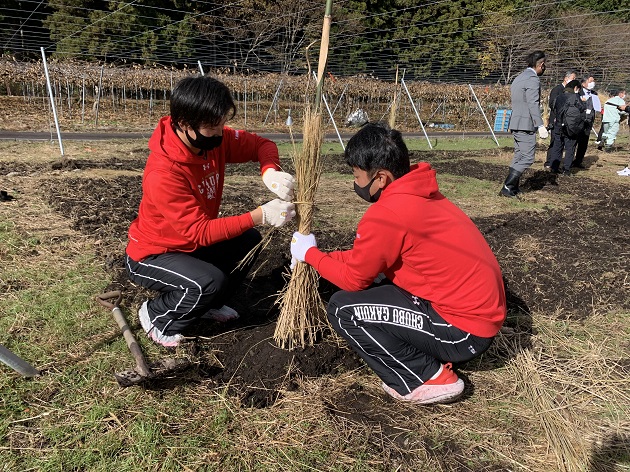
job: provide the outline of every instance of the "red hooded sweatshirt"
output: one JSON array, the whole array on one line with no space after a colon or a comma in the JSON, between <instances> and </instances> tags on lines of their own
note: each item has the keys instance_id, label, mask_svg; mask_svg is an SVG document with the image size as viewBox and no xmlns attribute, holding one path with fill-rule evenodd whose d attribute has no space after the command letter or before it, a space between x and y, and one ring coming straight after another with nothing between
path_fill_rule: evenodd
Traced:
<instances>
[{"instance_id":1,"label":"red hooded sweatshirt","mask_svg":"<svg viewBox=\"0 0 630 472\"><path fill-rule=\"evenodd\" d=\"M313 247L306 254L306 262L313 266L324 278L346 291L360 291L370 286L379 273L383 273L397 286L417 296L430 301L435 310L448 322L460 329L480 337L492 337L498 332L506 316L506 301L501 272L495 256L482 235L469 217L439 192L435 172L426 162L413 166L409 173L395 180L384 189L378 201L369 207L359 224L352 249L327 254Z\"/></svg>"},{"instance_id":2,"label":"red hooded sweatshirt","mask_svg":"<svg viewBox=\"0 0 630 472\"><path fill-rule=\"evenodd\" d=\"M268 168L280 169L277 146L272 141L247 132L224 127L222 144L218 147L201 155L194 154L180 139L171 126L171 119L167 116L160 120L149 142L150 153L144 171L142 185L143 194L140 204L137 218L131 223L128 234L129 240L126 251L133 260L140 261L149 256L170 252L191 252L201 247L238 236L255 225L249 213L222 218L218 218L224 181L225 164L259 161L262 173Z\"/></svg>"}]
</instances>

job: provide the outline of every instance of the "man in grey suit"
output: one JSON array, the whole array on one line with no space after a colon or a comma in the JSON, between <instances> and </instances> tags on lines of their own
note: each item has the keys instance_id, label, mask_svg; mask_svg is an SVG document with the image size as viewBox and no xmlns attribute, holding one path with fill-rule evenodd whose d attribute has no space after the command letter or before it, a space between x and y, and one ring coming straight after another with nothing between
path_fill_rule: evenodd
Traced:
<instances>
[{"instance_id":1,"label":"man in grey suit","mask_svg":"<svg viewBox=\"0 0 630 472\"><path fill-rule=\"evenodd\" d=\"M516 197L519 192L519 181L523 172L533 164L535 155L536 131L538 129L539 136L545 140L548 136L548 132L543 122L540 110L540 82L539 77L545 72L545 52L537 50L529 54L526 59L528 67L515 78L511 86L511 96L512 112L508 128L512 133L514 141L514 156L509 169L509 173L499 194L506 197Z\"/></svg>"}]
</instances>

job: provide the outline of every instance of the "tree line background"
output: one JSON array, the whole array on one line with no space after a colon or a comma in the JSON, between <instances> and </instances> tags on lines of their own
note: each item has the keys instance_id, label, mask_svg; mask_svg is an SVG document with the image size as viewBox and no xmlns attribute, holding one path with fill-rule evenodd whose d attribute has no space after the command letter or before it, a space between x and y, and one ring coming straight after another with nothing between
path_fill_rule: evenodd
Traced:
<instances>
[{"instance_id":1,"label":"tree line background","mask_svg":"<svg viewBox=\"0 0 630 472\"><path fill-rule=\"evenodd\" d=\"M627 53L630 43L630 0L594 0L551 1L493 0L468 1L345 0L333 2L333 21L328 71L334 76L360 75L392 80L397 68L404 69L406 79L442 82L507 84L524 68L524 56L533 49L544 49L548 55L549 69L545 81L556 83L568 67L593 74L601 85L625 85L629 82L630 68ZM218 71L245 74L259 73L302 74L316 61L325 2L308 0L246 0L219 2L183 0L4 0L0 9L0 43L4 57L17 62L41 59L40 47L55 59L116 64L160 65L177 68L202 66Z\"/></svg>"}]
</instances>

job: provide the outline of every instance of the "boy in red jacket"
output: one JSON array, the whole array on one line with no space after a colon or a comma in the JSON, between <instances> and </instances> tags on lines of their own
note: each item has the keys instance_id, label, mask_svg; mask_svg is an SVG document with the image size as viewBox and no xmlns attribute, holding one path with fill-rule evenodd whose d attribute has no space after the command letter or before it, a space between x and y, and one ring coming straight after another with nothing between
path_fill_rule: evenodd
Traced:
<instances>
[{"instance_id":1,"label":"boy in red jacket","mask_svg":"<svg viewBox=\"0 0 630 472\"><path fill-rule=\"evenodd\" d=\"M226 121L235 115L236 108L228 88L216 79L201 76L182 79L173 90L170 102L170 116L162 118L149 141L150 152L144 171L142 185L143 194L136 219L130 225L126 253L126 266L130 279L141 286L161 292L157 297L144 303L139 310L140 324L154 342L167 347L177 346L188 329L201 319L227 321L238 317L238 312L223 304L244 279L254 260L237 269L238 264L261 240L260 233L253 226L264 224L280 227L296 214L292 203L294 179L291 175L279 171L278 147L271 141L250 133L225 127ZM263 181L278 198L242 215L218 218L226 163L242 163L248 161L259 161Z\"/></svg>"},{"instance_id":2,"label":"boy in red jacket","mask_svg":"<svg viewBox=\"0 0 630 472\"><path fill-rule=\"evenodd\" d=\"M316 248L315 236L294 233L291 245L292 257L312 265L320 275L342 289L331 297L327 310L332 326L380 377L385 391L396 399L423 404L452 401L462 394L465 385L452 370L451 362L466 362L487 350L506 317L506 302L501 270L487 242L471 220L439 192L435 172L426 162L410 166L408 151L400 133L382 124L365 125L350 141L345 152L346 162L353 168L355 192L362 198L373 203L359 223L352 250L325 253ZM374 284L381 273L386 277L385 283Z\"/></svg>"}]
</instances>

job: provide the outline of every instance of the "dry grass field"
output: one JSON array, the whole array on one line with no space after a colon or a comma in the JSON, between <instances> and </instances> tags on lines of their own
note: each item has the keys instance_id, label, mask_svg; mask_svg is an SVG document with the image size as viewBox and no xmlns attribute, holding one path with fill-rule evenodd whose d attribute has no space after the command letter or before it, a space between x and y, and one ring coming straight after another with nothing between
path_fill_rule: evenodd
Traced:
<instances>
[{"instance_id":1,"label":"dry grass field","mask_svg":"<svg viewBox=\"0 0 630 472\"><path fill-rule=\"evenodd\" d=\"M545 147L539 149L536 163L525 175L521 200L499 198L497 194L511 156L511 148L444 150L414 151L413 160L429 161L437 170L441 190L473 219L494 251L503 271L508 295L508 320L490 350L477 360L454 367L467 384L463 399L455 404L421 407L400 404L383 394L375 375L330 332L316 346L294 351L280 350L273 342L276 293L283 288L292 227L277 230L233 304L242 318L229 326L200 326L197 338L171 353L150 343L140 328L136 310L149 294L127 282L122 263L128 225L135 215L141 194L140 181L147 150L143 141L66 142L66 160L61 164L56 144L0 141L0 188L15 198L0 203L0 342L41 369L42 376L28 380L0 364L0 471L92 471L185 470L216 471L629 471L630 463L630 178L616 175L630 160L629 142L625 137L613 153L598 153L592 144L586 159L587 168L566 179L542 171ZM325 251L350 246L356 224L367 206L352 191L351 176L338 151L324 145L325 170L317 195L314 232ZM123 310L149 360L176 355L193 361L190 368L161 380L130 388L119 388L112 374L135 364L110 313L95 302L95 294L115 288L123 292ZM223 215L244 212L269 199L254 165L231 167L224 192ZM320 280L319 291L325 300L336 288ZM286 146L281 146L285 168L292 169Z\"/></svg>"}]
</instances>

